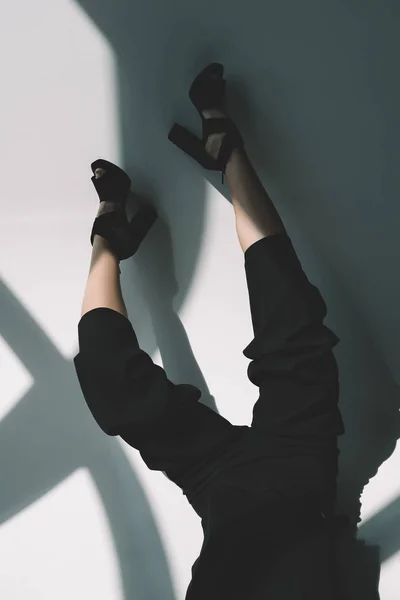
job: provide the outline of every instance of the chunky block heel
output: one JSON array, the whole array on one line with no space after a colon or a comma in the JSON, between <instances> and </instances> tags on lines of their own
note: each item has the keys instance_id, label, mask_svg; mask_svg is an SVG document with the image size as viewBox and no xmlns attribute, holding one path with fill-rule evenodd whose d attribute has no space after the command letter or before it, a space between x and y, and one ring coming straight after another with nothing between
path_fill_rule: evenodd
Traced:
<instances>
[{"instance_id":1,"label":"chunky block heel","mask_svg":"<svg viewBox=\"0 0 400 600\"><path fill-rule=\"evenodd\" d=\"M210 156L206 151L202 140L188 130L184 127L178 124L174 124L168 136L169 140L194 159L200 163L200 165L207 169L218 169L217 161Z\"/></svg>"},{"instance_id":2,"label":"chunky block heel","mask_svg":"<svg viewBox=\"0 0 400 600\"><path fill-rule=\"evenodd\" d=\"M202 120L203 131L201 140L180 124L175 123L169 133L168 139L200 164L204 168L210 170L220 170L224 176L227 163L234 149L243 147L244 143L239 131L234 122L228 117L224 118L220 117L206 119L201 112L208 109L218 109L223 111L225 103L225 94L226 82L223 78L223 65L219 63L211 63L196 76L189 90L189 97L196 108ZM214 133L226 133L223 139L216 160L204 149L207 138Z\"/></svg>"}]
</instances>

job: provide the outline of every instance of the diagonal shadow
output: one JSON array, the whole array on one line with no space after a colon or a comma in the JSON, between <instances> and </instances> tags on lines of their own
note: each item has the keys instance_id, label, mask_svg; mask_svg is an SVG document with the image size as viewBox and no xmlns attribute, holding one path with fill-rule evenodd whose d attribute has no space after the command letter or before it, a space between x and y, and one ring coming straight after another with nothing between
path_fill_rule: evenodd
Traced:
<instances>
[{"instance_id":1,"label":"diagonal shadow","mask_svg":"<svg viewBox=\"0 0 400 600\"><path fill-rule=\"evenodd\" d=\"M380 546L380 557L381 561L385 561L395 554L399 550L400 528L400 495L388 505L362 524L359 528L359 535Z\"/></svg>"},{"instance_id":2,"label":"diagonal shadow","mask_svg":"<svg viewBox=\"0 0 400 600\"><path fill-rule=\"evenodd\" d=\"M299 5L293 0L272 5L258 2L233 7L229 2L195 5L180 0L134 5L123 0L81 0L81 5L109 40L117 55L121 137L123 141L124 167L133 175L134 189L154 199L160 218L135 260L132 271L124 267L123 275L139 277L144 294L139 296L132 285L125 295L127 305L136 307L131 318L143 348L151 355L158 346L171 381L195 383L203 392L202 400L215 406L193 356L184 330L174 309L183 303L197 260L204 220L204 173L170 147L166 136L173 118L196 126L192 108L182 102L193 74L211 59L234 65L246 86L232 74L232 111L245 135L254 163L289 227L296 248L302 248L310 279L320 287L327 300L329 324L342 340L336 351L341 375L341 407L347 431L342 439L339 481L339 506L350 516L351 526L340 541L345 558L350 546L354 560L343 560L344 575L355 599L378 598L379 563L400 549L400 533L386 526L398 508L386 508L359 529L359 536L386 549L380 558L375 546L355 538L362 490L393 451L399 434L398 414L399 396L393 369L385 359L364 304L353 280L370 280L370 301L376 288L388 307L388 320L399 289L393 281L386 295L379 277L383 265L391 270L392 213L385 221L385 239L380 239L379 256L369 255L365 273L357 263L357 248L368 248L372 218L375 226L379 215L366 212L381 155L379 151L383 136L389 156L395 156L395 136L369 122L367 146L353 141L362 129L356 83L364 100L390 119L396 96L382 73L389 73L390 57L384 57L386 72L379 69L389 38L383 28L376 30L377 43L369 76L376 97L370 98L359 82L347 78L346 64L356 55L358 45L364 52L364 38L340 4L317 12L312 1ZM0 290L3 309L4 337L31 372L36 384L0 425L0 470L7 492L0 502L2 522L48 491L77 467L86 463L99 489L108 512L121 567L125 598L174 598L165 557L145 496L118 443L100 434L83 404L74 373L27 314L2 283ZM379 26L384 17L373 12L380 9L366 3L367 17ZM395 165L387 161L384 195L392 198L390 167ZM206 173L208 180L224 194L216 176ZM291 199L290 214L285 215L284 199ZM346 89L346 103L342 103L337 90ZM362 227L357 227L361 207L365 216ZM355 151L363 170L358 172L354 160ZM140 561L144 551L150 573ZM342 34L341 47L337 47L337 30ZM149 325L154 327L155 338L149 338ZM250 107L246 102L249 95L255 98ZM13 469L9 469L9 455L13 455ZM360 177L368 171L368 182ZM364 590L355 584L362 579ZM71 449L71 430L75 441Z\"/></svg>"},{"instance_id":3,"label":"diagonal shadow","mask_svg":"<svg viewBox=\"0 0 400 600\"><path fill-rule=\"evenodd\" d=\"M83 401L72 362L64 359L4 283L0 281L0 295L2 310L2 335L33 377L34 385L0 423L0 470L5 490L0 499L0 522L7 520L40 498L78 468L85 466L94 480L106 512L120 568L123 597L127 600L175 598L167 557L147 498L119 443L100 432ZM179 289L174 275L173 252L168 225L163 222L163 207L158 207L159 219L135 256L134 262L128 261L122 265L123 278L132 278L133 283L141 276L143 289L159 259L165 261L156 277L162 282L161 288L154 282L155 296L163 299L163 311L167 310L169 318L168 334L174 342L167 355L160 349L171 379L182 380L190 368L189 378L204 392L200 400L215 410L215 403L193 356L187 336L173 304L178 307L185 298L195 267L204 219L204 182L199 174L196 194L190 186L190 177L180 177L179 190L187 189L192 202L179 207L174 193L177 214L173 223L188 249L180 262ZM148 311L150 303L138 290L141 286L136 285L125 296L127 306L135 306L133 322L142 348L153 353L158 346L152 335L152 324ZM135 191L148 192L149 188L140 171L140 160L134 167L126 167L133 178ZM154 257L150 268L140 259L150 248ZM190 231L186 228L187 210L196 222ZM153 188L150 200L157 205L156 192ZM129 87L121 86L121 93L130 93Z\"/></svg>"},{"instance_id":4,"label":"diagonal shadow","mask_svg":"<svg viewBox=\"0 0 400 600\"><path fill-rule=\"evenodd\" d=\"M217 60L229 66L230 107L246 137L249 152L286 222L293 220L292 237L297 248L305 248L309 276L321 289L327 300L329 314L327 320L342 339L336 350L341 374L341 407L346 425L346 435L341 441L338 506L349 515L351 525L346 533L356 559L344 565L344 577L355 592L351 598L378 598L379 558L374 546L356 539L362 490L382 463L391 455L400 434L398 385L373 333L373 328L354 286L354 270L372 286L382 267L382 254L389 265L391 254L391 243L380 240L380 260L370 255L365 273L359 268L353 236L358 235L357 247L368 247L368 224L363 220L364 231L353 224L360 223L358 207L373 199L371 180L360 179L364 172L373 173L380 162L379 144L373 145L373 134L382 139L379 122L374 132L370 123L368 144L361 148L359 141L364 125L360 116L358 92L370 110L382 115L382 127L386 127L386 115L394 114L393 92L388 81L383 81L381 68L389 38L384 28L386 14L376 14L377 8L369 5L363 19L376 24L381 51L375 51L364 89L361 76L358 90L347 66L353 55L353 70L361 69L356 60L369 55L368 38L345 6L327 7L324 14L316 10L313 1L300 6L293 1L270 4L254 2L233 6L228 2L189 4L179 0L169 3L153 2L139 8L123 0L109 1L80 0L81 4L110 42L118 58L121 127L127 164L143 164L143 171L151 172L152 185L163 191L163 207L172 223L193 233L199 209L193 199L198 168L168 146L167 133L174 119L198 130L197 116L185 98L192 76L207 62ZM156 335L165 345L165 360L174 353L168 344L169 314L158 305L152 314L159 315ZM169 195L176 174L179 182L178 207L186 211L190 196L190 211L182 215ZM192 242L173 233L177 248L192 252ZM205 177L226 197L226 191L212 174L204 172ZM385 144L395 152L396 138L385 128ZM185 167L185 174L175 172L175 161ZM284 199L294 199L286 216ZM343 34L341 48L337 47L337 29ZM342 103L337 91L344 87L346 101ZM386 174L395 165L385 161ZM336 235L334 227L340 220L340 236ZM149 289L148 299L156 297L155 289ZM390 180L387 176L387 197L391 193ZM194 183L188 192L187 175ZM347 219L341 218L340 211L345 207ZM377 576L365 578L365 569ZM329 167L338 163L340 155L340 169ZM355 146L359 162L354 164ZM308 51L319 46L320 53ZM307 250L307 240L312 240L311 248ZM365 581L363 589L356 582ZM325 135L321 139L321 122Z\"/></svg>"},{"instance_id":5,"label":"diagonal shadow","mask_svg":"<svg viewBox=\"0 0 400 600\"><path fill-rule=\"evenodd\" d=\"M85 466L96 484L107 515L116 553L119 561L124 598L128 600L150 598L175 599L169 568L164 549L148 500L118 441L100 432L82 399L73 364L63 358L48 338L2 281L0 281L0 301L2 308L2 336L34 378L34 385L0 423L0 473L4 486L0 501L0 522L7 520L41 497L78 468ZM184 329L172 306L172 299L177 289L173 269L173 260L168 230L160 218L136 255L138 266L152 235L156 242L155 257L168 257L168 271L162 268L163 276L162 295L164 303L173 319L169 334L173 337L176 356L190 357L194 358ZM197 364L190 368L207 401L207 387ZM144 304L136 313L145 315L147 310ZM208 395L208 404L212 407L213 399ZM136 309L140 304L138 296L135 303Z\"/></svg>"},{"instance_id":6,"label":"diagonal shadow","mask_svg":"<svg viewBox=\"0 0 400 600\"><path fill-rule=\"evenodd\" d=\"M6 416L0 424L0 473L3 483L0 505L0 522L7 520L38 499L80 467L86 467L96 484L107 515L116 553L119 561L124 598L175 598L163 545L147 498L118 441L103 435L94 424L92 418L82 400L72 362L64 359L43 332L4 284L0 281L0 296L2 308L2 333L6 341L32 375L35 382L30 390ZM131 506L135 506L135 514L140 514L140 518L133 518ZM157 571L152 568L155 560Z\"/></svg>"},{"instance_id":7,"label":"diagonal shadow","mask_svg":"<svg viewBox=\"0 0 400 600\"><path fill-rule=\"evenodd\" d=\"M172 222L177 222L192 233L198 217L198 207L187 190L187 173L195 183L198 177L190 161L179 155L175 158L186 168L178 173L180 206L185 210L189 194L191 211L182 216L169 197L170 180L175 180L174 150L167 147L166 134L174 119L198 128L192 107L183 102L193 75L207 62L217 60L231 66L229 81L232 111L246 136L251 155L286 221L293 219L293 238L297 249L306 246L307 239L312 240L313 249L304 252L312 268L306 270L328 299L329 320L343 342L336 348L341 375L341 407L346 425L346 435L341 441L338 505L350 516L351 527L347 533L352 544L353 568L343 565L349 585L362 579L367 583L352 598L378 597L379 557L374 548L356 537L360 511L360 498L366 484L393 451L400 432L398 412L400 402L398 385L372 331L372 326L356 299L350 257L354 252L354 233L360 247L369 242L361 229L354 229L353 223L359 223L359 204L370 197L370 179L366 186L354 164L354 153L349 132L354 131L358 160L366 172L373 172L382 156L370 154L374 131L369 129L370 144L359 148L357 114L359 108L357 92L349 93L349 85L354 86L354 78L348 80L345 67L352 52L357 69L357 43L367 55L363 40L346 7L327 8L325 15L315 11L313 1L299 7L292 1L271 6L257 1L233 8L229 2L189 4L176 0L172 3L152 3L138 8L122 0L116 2L81 0L81 4L110 42L118 58L121 126L127 163L144 164L143 170L151 171L152 184L165 191L163 204ZM370 78L379 78L380 86L367 85L383 92L370 100L374 109L384 115L393 113L392 90L385 88L380 67L388 37L383 27L384 15L374 14L375 7L369 6L369 19L377 24L382 53L374 52L375 71L371 69ZM353 201L346 205L346 221L341 222L341 236L335 235L332 225L340 218L339 188L343 204L346 200L345 188ZM351 31L338 52L336 36L331 36L334 59L326 42L334 27ZM370 256L365 276L373 284L374 274L380 271L382 263ZM302 41L307 37L326 49L324 54L310 54ZM162 315L157 333L169 330L167 313L158 306L154 314ZM341 172L335 169L336 188L330 184L333 175L325 165L336 164L338 155L342 156ZM192 244L174 234L176 246L190 252ZM212 174L204 172L210 183L226 196L226 192ZM346 86L346 103L342 107L336 90ZM326 88L320 107L313 99L313 95L321 95L318 85ZM295 198L286 218L283 202L287 198ZM385 143L395 149L395 139L387 129ZM328 56L331 81L324 75L324 61ZM296 57L294 70L285 59L287 54ZM324 140L318 137L320 120L325 125ZM391 256L391 247L380 244L385 257ZM348 147L342 144L344 131L348 134ZM366 581L365 568L376 575ZM359 81L360 93L364 101L367 94ZM240 32L240 40L233 41L233 32ZM296 83L297 72L301 75L301 89ZM326 113L335 116L329 123L324 118ZM288 12L293 14L292 24L286 20ZM154 290L149 290L148 298L155 298ZM382 133L377 126L375 134L381 139ZM165 358L169 355L167 334ZM248 104L249 89L254 100ZM242 80L232 70L243 73ZM303 132L298 119L304 122ZM394 542L390 551L397 551Z\"/></svg>"}]
</instances>

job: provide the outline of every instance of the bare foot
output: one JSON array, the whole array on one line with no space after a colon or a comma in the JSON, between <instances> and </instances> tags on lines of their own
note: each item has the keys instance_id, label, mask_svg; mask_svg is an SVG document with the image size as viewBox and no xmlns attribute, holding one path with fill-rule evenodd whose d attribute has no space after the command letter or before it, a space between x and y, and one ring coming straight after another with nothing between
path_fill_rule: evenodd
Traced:
<instances>
[{"instance_id":1,"label":"bare foot","mask_svg":"<svg viewBox=\"0 0 400 600\"><path fill-rule=\"evenodd\" d=\"M101 168L98 168L96 169L94 174L96 179L100 178L105 172L105 170Z\"/></svg>"}]
</instances>

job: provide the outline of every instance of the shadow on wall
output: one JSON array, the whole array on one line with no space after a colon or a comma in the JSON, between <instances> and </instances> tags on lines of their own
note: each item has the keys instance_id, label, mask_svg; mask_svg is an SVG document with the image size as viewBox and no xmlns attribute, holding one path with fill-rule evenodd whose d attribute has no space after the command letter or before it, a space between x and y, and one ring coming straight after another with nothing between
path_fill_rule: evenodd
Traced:
<instances>
[{"instance_id":1,"label":"shadow on wall","mask_svg":"<svg viewBox=\"0 0 400 600\"><path fill-rule=\"evenodd\" d=\"M341 442L338 510L348 513L352 526L340 537L339 552L347 587L353 600L378 599L379 565L400 548L400 532L391 526L400 511L400 498L360 527L355 540L362 489L394 449L399 433L399 389L394 377L397 365L390 361L397 344L399 285L389 274L397 271L396 245L400 206L389 204L395 189L397 134L390 121L397 113L399 90L390 75L394 62L394 20L387 9L369 1L351 9L339 2L320 10L317 0L274 2L220 3L154 2L136 6L124 0L81 0L81 5L108 39L117 56L121 131L125 169L132 175L133 188L157 206L159 218L134 260L123 263L123 276L140 282L123 290L127 307L136 306L131 319L143 349L152 355L159 346L165 369L171 381L192 383L203 391L202 401L217 410L191 350L187 336L177 314L188 290L200 247L204 218L204 176L226 196L217 174L204 172L170 144L166 134L175 119L196 130L198 117L187 98L188 85L198 70L214 59L226 65L230 111L242 131L250 155L283 218L310 280L321 289L328 307L327 325L342 339L336 351L341 377L341 407L347 430ZM72 362L66 362L1 281L2 335L33 376L35 385L0 424L0 475L4 487L0 502L1 523L49 491L78 467L86 466L95 480L107 512L119 560L125 600L175 599L164 550L147 499L117 440L102 435L83 402ZM387 204L385 213L376 209L376 195ZM375 46L369 47L369 28L373 22Z\"/></svg>"}]
</instances>

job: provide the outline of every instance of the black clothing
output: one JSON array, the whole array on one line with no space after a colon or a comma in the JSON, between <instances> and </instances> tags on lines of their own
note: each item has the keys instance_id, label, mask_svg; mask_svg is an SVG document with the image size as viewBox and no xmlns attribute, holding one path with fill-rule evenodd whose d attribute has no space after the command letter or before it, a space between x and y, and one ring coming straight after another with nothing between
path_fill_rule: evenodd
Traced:
<instances>
[{"instance_id":1,"label":"black clothing","mask_svg":"<svg viewBox=\"0 0 400 600\"><path fill-rule=\"evenodd\" d=\"M149 355L140 349L133 327L126 317L108 308L94 309L83 316L78 325L80 350L74 361L81 388L89 408L100 427L109 435L119 435L139 452L150 469L164 471L182 490L202 521L204 540L200 555L192 567L192 578L185 600L263 600L268 597L272 600L336 600L335 584L334 535L330 519L334 512L338 453L337 436L345 432L338 405L339 387L337 362L331 350L340 340L323 322L327 313L326 305L318 289L307 280L288 235L283 233L261 239L247 249L244 258L254 337L242 353L251 360L247 371L250 381L260 389L259 397L254 406L252 426L236 426L200 402L201 391L193 385L172 383L162 368L154 364Z\"/></svg>"}]
</instances>

